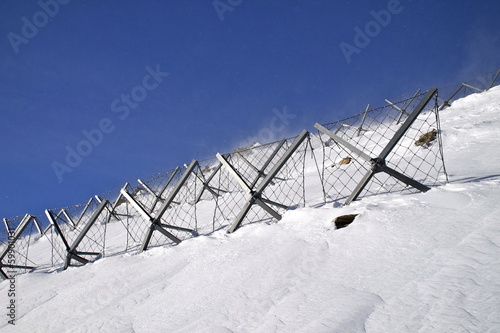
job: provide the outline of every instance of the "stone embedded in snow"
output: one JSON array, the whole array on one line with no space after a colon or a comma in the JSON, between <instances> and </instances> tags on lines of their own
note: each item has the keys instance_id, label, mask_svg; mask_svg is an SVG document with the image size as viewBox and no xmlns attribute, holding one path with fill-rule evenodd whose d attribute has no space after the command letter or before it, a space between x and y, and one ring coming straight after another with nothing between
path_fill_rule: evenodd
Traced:
<instances>
[{"instance_id":1,"label":"stone embedded in snow","mask_svg":"<svg viewBox=\"0 0 500 333\"><path fill-rule=\"evenodd\" d=\"M337 229L343 228L348 226L348 225L352 223L358 214L349 214L347 215L338 216L336 219L335 217L334 221L333 221Z\"/></svg>"}]
</instances>

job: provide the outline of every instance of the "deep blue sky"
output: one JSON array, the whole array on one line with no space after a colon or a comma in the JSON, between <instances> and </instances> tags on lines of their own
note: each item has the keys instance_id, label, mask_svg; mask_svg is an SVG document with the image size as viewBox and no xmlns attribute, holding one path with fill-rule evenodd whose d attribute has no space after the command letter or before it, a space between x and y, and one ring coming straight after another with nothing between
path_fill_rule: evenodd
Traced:
<instances>
[{"instance_id":1,"label":"deep blue sky","mask_svg":"<svg viewBox=\"0 0 500 333\"><path fill-rule=\"evenodd\" d=\"M68 206L86 201L92 196L185 163L214 156L215 152L227 152L244 142L295 135L303 128L310 129L315 122L326 123L360 112L369 103L379 107L385 98L393 98L420 88L453 84L500 67L500 3L496 1L407 1L399 1L219 0L231 9L219 15L212 0L173 1L68 1L42 0L49 14L45 14L37 0L5 0L0 3L0 218L26 214L41 214L43 209ZM358 53L351 54L349 64L340 46L343 42L355 46L356 29L372 28L369 41L358 40ZM73 168L66 162L67 148L87 153L80 161L73 159ZM100 136L94 131L96 145L89 146L83 133L100 127L107 132ZM393 11L383 24L376 23L371 11L387 11L389 7ZM55 172L54 165L64 165L73 172ZM121 100L133 92L138 102ZM156 81L147 71L160 72ZM283 122L276 114L290 114Z\"/></svg>"}]
</instances>

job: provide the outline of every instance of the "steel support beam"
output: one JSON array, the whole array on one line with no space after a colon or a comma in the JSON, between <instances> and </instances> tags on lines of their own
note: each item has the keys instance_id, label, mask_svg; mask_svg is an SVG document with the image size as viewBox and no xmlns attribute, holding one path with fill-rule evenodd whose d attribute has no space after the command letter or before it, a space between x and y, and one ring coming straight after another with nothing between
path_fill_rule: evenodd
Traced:
<instances>
[{"instance_id":1,"label":"steel support beam","mask_svg":"<svg viewBox=\"0 0 500 333\"><path fill-rule=\"evenodd\" d=\"M65 217L68 222L69 223L76 229L77 226L71 218L67 213L65 209L60 210Z\"/></svg>"},{"instance_id":2,"label":"steel support beam","mask_svg":"<svg viewBox=\"0 0 500 333\"><path fill-rule=\"evenodd\" d=\"M267 204L270 204L282 208L290 208L288 207L261 197L267 186L271 184L273 180L286 163L309 135L309 132L304 130L301 133L278 161L264 177L263 179L255 189L256 181L253 182L251 187L246 183L234 168L223 155L217 154L218 159L240 184L244 191L251 195L250 200L246 203L229 228L227 233L231 233L238 229L246 216L254 204L256 204L277 220L281 220L282 216ZM265 164L263 170L268 167L276 155L278 151L283 145L285 141L284 139L280 144L279 148L275 150Z\"/></svg>"},{"instance_id":3,"label":"steel support beam","mask_svg":"<svg viewBox=\"0 0 500 333\"><path fill-rule=\"evenodd\" d=\"M77 221L75 225L75 227L78 226L83 217L92 203L94 199L95 198L90 198L82 212L78 218Z\"/></svg>"},{"instance_id":4,"label":"steel support beam","mask_svg":"<svg viewBox=\"0 0 500 333\"><path fill-rule=\"evenodd\" d=\"M400 113L396 121L396 124L399 124L401 120L401 119L404 114L409 115L406 111L418 94L420 93L421 89L418 89L410 99L403 109L401 108L396 105L387 99L384 100L391 105L393 107L397 109Z\"/></svg>"},{"instance_id":5,"label":"steel support beam","mask_svg":"<svg viewBox=\"0 0 500 333\"><path fill-rule=\"evenodd\" d=\"M195 160L194 159L186 169L181 178L166 198L162 205L160 207L156 215L156 219L160 219L173 202L174 199L179 192L181 188L186 182L189 177L197 165L199 163Z\"/></svg>"},{"instance_id":6,"label":"steel support beam","mask_svg":"<svg viewBox=\"0 0 500 333\"><path fill-rule=\"evenodd\" d=\"M164 202L162 198L162 196L163 194L171 183L174 178L180 170L180 167L176 167L172 173L167 181L160 190L158 194L156 197L155 201L150 210L152 213L159 201Z\"/></svg>"},{"instance_id":7,"label":"steel support beam","mask_svg":"<svg viewBox=\"0 0 500 333\"><path fill-rule=\"evenodd\" d=\"M222 166L222 164L218 163L216 167L209 176L209 177L205 179L205 177L203 173L203 171L201 171L201 176L195 173L197 177L202 183L203 186L200 192L197 196L195 202L195 204L199 202L205 190L207 190L215 197L217 197L221 195L217 192L221 192L225 193L226 191L213 187L209 185L211 181L215 176L218 172Z\"/></svg>"},{"instance_id":8,"label":"steel support beam","mask_svg":"<svg viewBox=\"0 0 500 333\"><path fill-rule=\"evenodd\" d=\"M499 76L500 74L500 68L495 75L493 79L490 84L486 90L488 90L492 88L495 82Z\"/></svg>"},{"instance_id":9,"label":"steel support beam","mask_svg":"<svg viewBox=\"0 0 500 333\"><path fill-rule=\"evenodd\" d=\"M379 156L380 159L385 159L412 125L417 118L423 110L431 100L437 93L437 88L431 87L427 92L422 99L409 116L396 132L390 141Z\"/></svg>"},{"instance_id":10,"label":"steel support beam","mask_svg":"<svg viewBox=\"0 0 500 333\"><path fill-rule=\"evenodd\" d=\"M366 161L371 161L372 157L362 151L339 136L338 136L327 129L323 126L317 123L316 122L315 127L315 128L327 135L334 141L335 141L349 149L352 152L360 157Z\"/></svg>"},{"instance_id":11,"label":"steel support beam","mask_svg":"<svg viewBox=\"0 0 500 333\"><path fill-rule=\"evenodd\" d=\"M153 196L156 197L158 197L156 193L153 193L155 192L140 179L137 180L137 181L141 186L142 187Z\"/></svg>"},{"instance_id":12,"label":"steel support beam","mask_svg":"<svg viewBox=\"0 0 500 333\"><path fill-rule=\"evenodd\" d=\"M172 234L164 229L161 225L158 225L156 219L141 206L129 193L122 189L122 194L143 218L145 220L150 223L148 231L144 239L139 252L145 251L149 245L152 235L155 230L159 231L177 244L178 244L182 241L176 237Z\"/></svg>"},{"instance_id":13,"label":"steel support beam","mask_svg":"<svg viewBox=\"0 0 500 333\"><path fill-rule=\"evenodd\" d=\"M370 104L368 104L363 115L363 117L360 125L358 129L358 136L360 136L362 131L364 131L363 127L364 125L365 120L370 108Z\"/></svg>"},{"instance_id":14,"label":"steel support beam","mask_svg":"<svg viewBox=\"0 0 500 333\"><path fill-rule=\"evenodd\" d=\"M195 230L164 224L161 219L164 214L174 201L174 199L193 171L198 164L197 160L193 160L184 173L181 178L163 202L155 216L152 216L153 212L149 213L123 188L121 189L121 193L143 218L145 220L150 223L150 225L141 245L139 252L147 250L154 231L158 231L178 245L181 241L181 240L165 229L165 228L195 233ZM173 178L180 168L176 168L170 178L162 189L162 193L163 193Z\"/></svg>"},{"instance_id":15,"label":"steel support beam","mask_svg":"<svg viewBox=\"0 0 500 333\"><path fill-rule=\"evenodd\" d=\"M86 258L80 257L83 255L89 255L98 256L103 254L96 252L82 252L77 250L77 248L87 234L90 229L95 223L103 210L108 203L107 199L100 202L100 203L96 210L92 214L89 220L70 247L67 254L66 262L64 268L65 269L69 267L72 259L76 260L83 264L90 262Z\"/></svg>"},{"instance_id":16,"label":"steel support beam","mask_svg":"<svg viewBox=\"0 0 500 333\"><path fill-rule=\"evenodd\" d=\"M475 90L479 92L483 92L486 91L473 86L466 83L462 83L462 85L471 89Z\"/></svg>"},{"instance_id":17,"label":"steel support beam","mask_svg":"<svg viewBox=\"0 0 500 333\"><path fill-rule=\"evenodd\" d=\"M4 266L5 267L13 269L17 268L22 269L32 269L35 267L22 265L4 264L3 260L9 251L13 250L16 242L27 227L29 223L33 220L34 217L28 214L26 214L20 223L16 228L13 234L9 231L8 235L9 237L5 247L0 254L0 278L5 279L9 278L3 270Z\"/></svg>"},{"instance_id":18,"label":"steel support beam","mask_svg":"<svg viewBox=\"0 0 500 333\"><path fill-rule=\"evenodd\" d=\"M390 153L396 146L429 102L437 93L437 89L433 86L425 95L406 120L395 133L389 142L379 155L378 157L373 158L348 142L344 140L321 125L316 123L315 127L335 141L344 146L352 152L371 164L370 170L366 173L348 198L345 204L349 205L352 201L356 200L375 174L380 172L384 172L402 182L423 192L427 192L430 188L423 184L391 168L386 165L386 159Z\"/></svg>"},{"instance_id":19,"label":"steel support beam","mask_svg":"<svg viewBox=\"0 0 500 333\"><path fill-rule=\"evenodd\" d=\"M80 256L85 255L89 255L98 256L102 253L92 252L86 252L78 251L77 248L97 219L108 203L108 200L103 200L92 214L89 220L71 246L69 244L61 230L53 214L49 209L45 211L47 217L50 223L56 231L63 243L67 253L65 262L64 269L67 269L70 265L73 259L83 264L89 263L89 260Z\"/></svg>"},{"instance_id":20,"label":"steel support beam","mask_svg":"<svg viewBox=\"0 0 500 333\"><path fill-rule=\"evenodd\" d=\"M77 248L88 232L93 225L94 225L101 213L104 209L108 202L108 200L102 200L96 210L93 212L89 220L77 237L70 248L70 252L76 251Z\"/></svg>"},{"instance_id":21,"label":"steel support beam","mask_svg":"<svg viewBox=\"0 0 500 333\"><path fill-rule=\"evenodd\" d=\"M11 234L11 231L8 224L8 220L5 218L3 218L3 222L8 236L9 235Z\"/></svg>"},{"instance_id":22,"label":"steel support beam","mask_svg":"<svg viewBox=\"0 0 500 333\"><path fill-rule=\"evenodd\" d=\"M461 84L450 97L447 98L439 108L440 111L444 109L445 108L450 106L450 101L463 87L463 85Z\"/></svg>"},{"instance_id":23,"label":"steel support beam","mask_svg":"<svg viewBox=\"0 0 500 333\"><path fill-rule=\"evenodd\" d=\"M67 252L69 251L70 247L56 220L58 216L58 214L55 218L53 214L50 210L45 210L45 212L51 226L55 229L56 233L60 237ZM45 232L49 229L47 228Z\"/></svg>"},{"instance_id":24,"label":"steel support beam","mask_svg":"<svg viewBox=\"0 0 500 333\"><path fill-rule=\"evenodd\" d=\"M40 236L44 235L43 234L41 226L37 218L36 217L32 217L34 218L32 219L38 231Z\"/></svg>"},{"instance_id":25,"label":"steel support beam","mask_svg":"<svg viewBox=\"0 0 500 333\"><path fill-rule=\"evenodd\" d=\"M251 188L239 174L236 170L229 162L226 158L226 157L218 153L216 155L217 158L226 169L236 180L240 185L246 193L251 193Z\"/></svg>"},{"instance_id":26,"label":"steel support beam","mask_svg":"<svg viewBox=\"0 0 500 333\"><path fill-rule=\"evenodd\" d=\"M108 218L106 222L106 224L109 223L112 217L116 219L116 220L120 220L117 215L114 211L119 200L120 200L121 195L120 193L113 204L111 204L111 209L108 207L110 203L110 202L107 203L109 204L105 206L105 208L108 212ZM101 203L103 200L97 195L94 196L98 203Z\"/></svg>"}]
</instances>

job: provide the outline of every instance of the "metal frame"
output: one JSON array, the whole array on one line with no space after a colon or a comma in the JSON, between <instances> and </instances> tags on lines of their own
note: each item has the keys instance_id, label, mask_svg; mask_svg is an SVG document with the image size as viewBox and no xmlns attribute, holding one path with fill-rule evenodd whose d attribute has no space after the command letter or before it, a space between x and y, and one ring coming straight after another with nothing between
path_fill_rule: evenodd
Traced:
<instances>
[{"instance_id":1,"label":"metal frame","mask_svg":"<svg viewBox=\"0 0 500 333\"><path fill-rule=\"evenodd\" d=\"M27 227L29 223L35 219L33 215L26 214L19 225L16 228L13 234L8 230L8 240L5 247L0 254L0 278L6 280L10 277L4 272L3 268L5 267L13 269L17 268L20 269L34 269L34 267L30 266L15 265L9 264L4 264L3 260L10 250L14 247L16 242ZM4 223L6 223L6 219L4 219Z\"/></svg>"},{"instance_id":2,"label":"metal frame","mask_svg":"<svg viewBox=\"0 0 500 333\"><path fill-rule=\"evenodd\" d=\"M219 162L216 167L208 177L209 178L205 178L205 176L202 171L200 166L200 170L201 176L196 173L195 174L198 179L202 182L202 188L200 192L197 196L195 200L195 204L196 204L200 201L203 194L204 194L205 190L208 190L215 198L220 196L220 192L225 193L227 193L227 191L217 188L214 187L209 185L211 181L219 171L223 165Z\"/></svg>"},{"instance_id":3,"label":"metal frame","mask_svg":"<svg viewBox=\"0 0 500 333\"><path fill-rule=\"evenodd\" d=\"M118 216L121 214L117 214L115 211L116 206L118 203L121 197L121 192L116 199L112 204L110 203L112 202L108 201L108 205L105 206L105 208L108 212L109 214L105 224L107 224L110 222L111 218L115 218L118 221L120 221L120 218ZM104 200L97 195L94 196L98 203L100 203ZM111 208L109 208L109 205L111 205Z\"/></svg>"},{"instance_id":4,"label":"metal frame","mask_svg":"<svg viewBox=\"0 0 500 333\"><path fill-rule=\"evenodd\" d=\"M38 231L40 236L44 235L43 234L41 226L38 220L34 215L33 217L33 221Z\"/></svg>"},{"instance_id":5,"label":"metal frame","mask_svg":"<svg viewBox=\"0 0 500 333\"><path fill-rule=\"evenodd\" d=\"M451 106L450 101L454 97L465 87L468 88L475 90L479 92L483 92L489 90L491 87L485 90L483 90L473 86L466 83L462 83L457 89L448 99L444 100L438 97L439 100L443 101L443 103L439 108L438 110L440 111L447 107ZM491 84L492 86L496 78L500 72L500 69L499 71L495 77Z\"/></svg>"},{"instance_id":6,"label":"metal frame","mask_svg":"<svg viewBox=\"0 0 500 333\"><path fill-rule=\"evenodd\" d=\"M358 136L360 136L362 131L366 131L367 130L363 129L363 126L366 119L366 117L370 109L370 104L368 104L366 108L363 116L362 119L361 123L358 129Z\"/></svg>"},{"instance_id":7,"label":"metal frame","mask_svg":"<svg viewBox=\"0 0 500 333\"><path fill-rule=\"evenodd\" d=\"M396 124L399 124L403 115L405 114L409 116L409 115L406 111L406 110L411 104L418 94L420 93L421 89L418 89L415 93L410 99L408 103L403 107L405 108L401 108L387 99L384 100L393 107L400 112L400 116L399 114L397 121L396 119Z\"/></svg>"},{"instance_id":8,"label":"metal frame","mask_svg":"<svg viewBox=\"0 0 500 333\"><path fill-rule=\"evenodd\" d=\"M75 230L77 226L77 225L71 218L67 213L65 209L61 209L61 211L64 216L68 222L72 225Z\"/></svg>"},{"instance_id":9,"label":"metal frame","mask_svg":"<svg viewBox=\"0 0 500 333\"><path fill-rule=\"evenodd\" d=\"M64 266L64 269L67 269L71 264L71 260L76 260L84 265L91 261L81 256L84 255L95 256L97 257L103 254L96 252L86 252L78 251L77 248L97 219L108 203L108 200L102 200L96 210L92 214L89 220L77 237L71 246L69 244L56 221L53 214L49 209L45 211L47 217L55 229L57 234L60 236L64 244L67 254Z\"/></svg>"},{"instance_id":10,"label":"metal frame","mask_svg":"<svg viewBox=\"0 0 500 333\"><path fill-rule=\"evenodd\" d=\"M168 208L174 203L174 199L193 171L198 164L197 160L193 160L187 168L178 182L160 207L154 217L152 212L146 211L139 202L134 199L133 196L128 193L125 188L122 188L120 192L146 221L150 222L150 226L145 236L139 251L140 252L147 250L154 231L158 231L178 245L181 241L181 240L165 229L168 229L178 230L191 233L195 233L195 230L175 226L162 223L161 218ZM165 190L173 178L173 175L180 169L177 168L162 190L162 192ZM157 201L152 206L156 205Z\"/></svg>"},{"instance_id":11,"label":"metal frame","mask_svg":"<svg viewBox=\"0 0 500 333\"><path fill-rule=\"evenodd\" d=\"M274 158L286 140L281 141L279 146L268 159L254 181L249 185L239 174L236 170L223 155L219 154L216 155L220 162L226 169L236 180L241 186L246 193L250 194L250 199L244 206L229 228L227 232L232 233L240 227L242 222L254 204L258 205L273 217L278 220L281 220L282 216L272 208L269 205L281 208L288 209L289 207L262 197L263 192L276 176L289 159L303 142L307 138L309 137L309 132L304 130L295 140L285 153L265 176L258 186L254 188L259 178L263 176L263 171L267 168Z\"/></svg>"},{"instance_id":12,"label":"metal frame","mask_svg":"<svg viewBox=\"0 0 500 333\"><path fill-rule=\"evenodd\" d=\"M500 75L500 69L498 69L498 70L490 84L486 90L488 90L492 88L495 82Z\"/></svg>"},{"instance_id":13,"label":"metal frame","mask_svg":"<svg viewBox=\"0 0 500 333\"><path fill-rule=\"evenodd\" d=\"M10 236L11 231L8 224L8 220L7 218L3 218L3 222L8 236L9 234Z\"/></svg>"},{"instance_id":14,"label":"metal frame","mask_svg":"<svg viewBox=\"0 0 500 333\"><path fill-rule=\"evenodd\" d=\"M179 171L180 171L180 167L176 167L172 173L167 181L160 190L158 194L155 193L150 187L145 184L142 180L138 179L138 183L149 193L156 198L153 204L150 209L150 212L153 212L158 202L165 202L162 198L162 196L165 191Z\"/></svg>"},{"instance_id":15,"label":"metal frame","mask_svg":"<svg viewBox=\"0 0 500 333\"><path fill-rule=\"evenodd\" d=\"M76 228L78 226L82 219L85 214L92 203L94 199L95 198L90 198L85 207L78 218L76 224L74 224Z\"/></svg>"},{"instance_id":16,"label":"metal frame","mask_svg":"<svg viewBox=\"0 0 500 333\"><path fill-rule=\"evenodd\" d=\"M371 163L371 168L360 181L352 193L345 202L345 205L349 205L353 201L357 199L368 183L376 173L384 172L402 182L423 192L429 191L429 187L391 168L386 165L386 159L391 152L429 102L437 93L437 88L431 87L426 94L394 135L390 141L379 155L373 158L367 154L340 137L330 131L316 122L315 127L322 132L338 143L342 145L366 161Z\"/></svg>"}]
</instances>

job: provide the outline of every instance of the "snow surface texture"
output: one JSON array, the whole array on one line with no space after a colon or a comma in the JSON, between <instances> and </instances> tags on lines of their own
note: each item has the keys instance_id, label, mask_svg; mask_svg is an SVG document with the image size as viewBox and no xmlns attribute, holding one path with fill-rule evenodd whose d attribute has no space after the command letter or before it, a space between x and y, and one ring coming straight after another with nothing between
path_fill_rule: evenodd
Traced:
<instances>
[{"instance_id":1,"label":"snow surface texture","mask_svg":"<svg viewBox=\"0 0 500 333\"><path fill-rule=\"evenodd\" d=\"M226 234L225 230L187 240L174 247L157 247L138 255L125 254L102 259L82 267L49 273L36 272L16 276L16 326L7 323L8 281L0 282L0 303L5 312L0 328L4 332L500 332L500 205L499 201L500 169L500 86L485 93L472 95L454 102L451 107L441 112L445 158L451 183L425 193L406 195L392 194L367 197L346 207L306 207L287 212L279 223L267 225L258 223L245 226L233 234ZM352 213L360 214L348 228L336 230L332 222L335 217ZM49 241L42 238L38 243L49 247Z\"/></svg>"}]
</instances>

